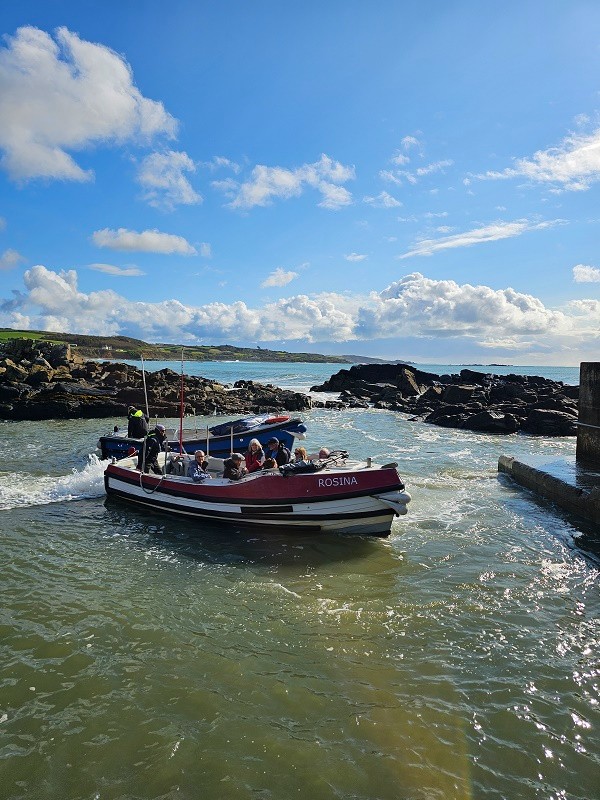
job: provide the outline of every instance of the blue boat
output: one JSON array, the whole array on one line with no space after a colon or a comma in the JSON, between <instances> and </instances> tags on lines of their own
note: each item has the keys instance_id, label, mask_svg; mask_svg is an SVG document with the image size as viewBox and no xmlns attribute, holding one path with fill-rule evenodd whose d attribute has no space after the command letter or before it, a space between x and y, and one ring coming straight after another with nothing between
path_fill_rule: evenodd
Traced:
<instances>
[{"instance_id":1,"label":"blue boat","mask_svg":"<svg viewBox=\"0 0 600 800\"><path fill-rule=\"evenodd\" d=\"M192 432L184 430L182 440L183 448L186 453L192 454L199 449L217 458L228 458L232 452L245 452L248 448L251 439L256 438L264 447L271 438L275 437L289 449L294 447L294 438L305 439L306 428L301 419L285 415L264 414L241 418L216 425L208 429L209 435L207 441L206 430L201 436L197 430ZM117 431L100 437L98 444L102 459L120 459L134 454L132 448L139 454L144 440L127 437L126 432ZM167 430L168 443L172 451L179 452L180 448L178 429Z\"/></svg>"}]
</instances>

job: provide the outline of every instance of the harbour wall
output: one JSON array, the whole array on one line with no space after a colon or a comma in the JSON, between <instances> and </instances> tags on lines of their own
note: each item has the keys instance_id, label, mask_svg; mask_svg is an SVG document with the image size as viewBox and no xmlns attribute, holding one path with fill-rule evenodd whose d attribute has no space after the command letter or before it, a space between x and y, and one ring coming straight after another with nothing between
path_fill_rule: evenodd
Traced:
<instances>
[{"instance_id":1,"label":"harbour wall","mask_svg":"<svg viewBox=\"0 0 600 800\"><path fill-rule=\"evenodd\" d=\"M600 526L600 486L587 490L568 483L559 478L548 473L519 461L512 457L503 455L499 458L498 471L507 474L518 483L555 503L562 508Z\"/></svg>"},{"instance_id":2,"label":"harbour wall","mask_svg":"<svg viewBox=\"0 0 600 800\"><path fill-rule=\"evenodd\" d=\"M578 410L578 424L576 458L578 462L600 465L600 362L582 362L580 366L580 390Z\"/></svg>"}]
</instances>

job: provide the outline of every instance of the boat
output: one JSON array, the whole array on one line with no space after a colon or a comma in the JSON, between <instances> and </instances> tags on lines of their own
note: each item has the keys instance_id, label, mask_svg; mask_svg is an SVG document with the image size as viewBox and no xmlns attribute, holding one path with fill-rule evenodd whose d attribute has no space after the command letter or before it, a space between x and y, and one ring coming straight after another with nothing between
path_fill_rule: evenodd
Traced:
<instances>
[{"instance_id":1,"label":"boat","mask_svg":"<svg viewBox=\"0 0 600 800\"><path fill-rule=\"evenodd\" d=\"M223 461L209 456L207 467L213 479L195 484L191 478L165 473L166 454L160 453L163 475L141 473L137 468L137 456L113 461L106 467L104 478L107 495L150 510L176 514L200 521L211 521L232 525L290 532L358 534L385 537L390 534L393 518L407 513L407 505L411 499L398 472L396 463L377 465L369 459L362 462L348 460L346 451L335 451L325 461L306 462L302 465L290 464L276 469L254 472L235 482L222 477Z\"/></svg>"},{"instance_id":2,"label":"boat","mask_svg":"<svg viewBox=\"0 0 600 800\"><path fill-rule=\"evenodd\" d=\"M286 415L264 414L254 416L249 416L215 425L207 429L201 434L196 430L192 431L169 429L167 433L169 447L174 451L192 454L199 449L218 458L225 458L235 451L247 451L251 438L257 438L263 447L274 436L289 449L293 448L295 438L305 439L306 428L301 419ZM125 457L133 447L138 454L145 440L127 437L126 432L116 431L100 437L98 444L102 460Z\"/></svg>"}]
</instances>

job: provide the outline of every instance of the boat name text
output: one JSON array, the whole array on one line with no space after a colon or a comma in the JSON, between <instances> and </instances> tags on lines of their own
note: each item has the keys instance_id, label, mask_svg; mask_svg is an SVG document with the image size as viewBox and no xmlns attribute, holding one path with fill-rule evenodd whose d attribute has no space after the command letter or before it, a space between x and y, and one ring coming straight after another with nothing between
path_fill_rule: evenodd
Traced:
<instances>
[{"instance_id":1,"label":"boat name text","mask_svg":"<svg viewBox=\"0 0 600 800\"><path fill-rule=\"evenodd\" d=\"M358 483L356 476L339 476L341 477L336 477L318 478L318 484L319 488L323 487L344 486L357 485Z\"/></svg>"}]
</instances>

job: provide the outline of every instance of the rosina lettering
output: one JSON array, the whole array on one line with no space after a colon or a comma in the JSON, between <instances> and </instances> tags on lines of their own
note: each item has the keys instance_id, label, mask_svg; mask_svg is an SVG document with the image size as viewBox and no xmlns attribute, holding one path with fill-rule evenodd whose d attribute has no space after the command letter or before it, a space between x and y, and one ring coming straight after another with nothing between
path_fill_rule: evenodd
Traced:
<instances>
[{"instance_id":1,"label":"rosina lettering","mask_svg":"<svg viewBox=\"0 0 600 800\"><path fill-rule=\"evenodd\" d=\"M318 488L327 488L339 486L349 486L358 484L357 478L354 476L341 476L335 477L318 478Z\"/></svg>"}]
</instances>

